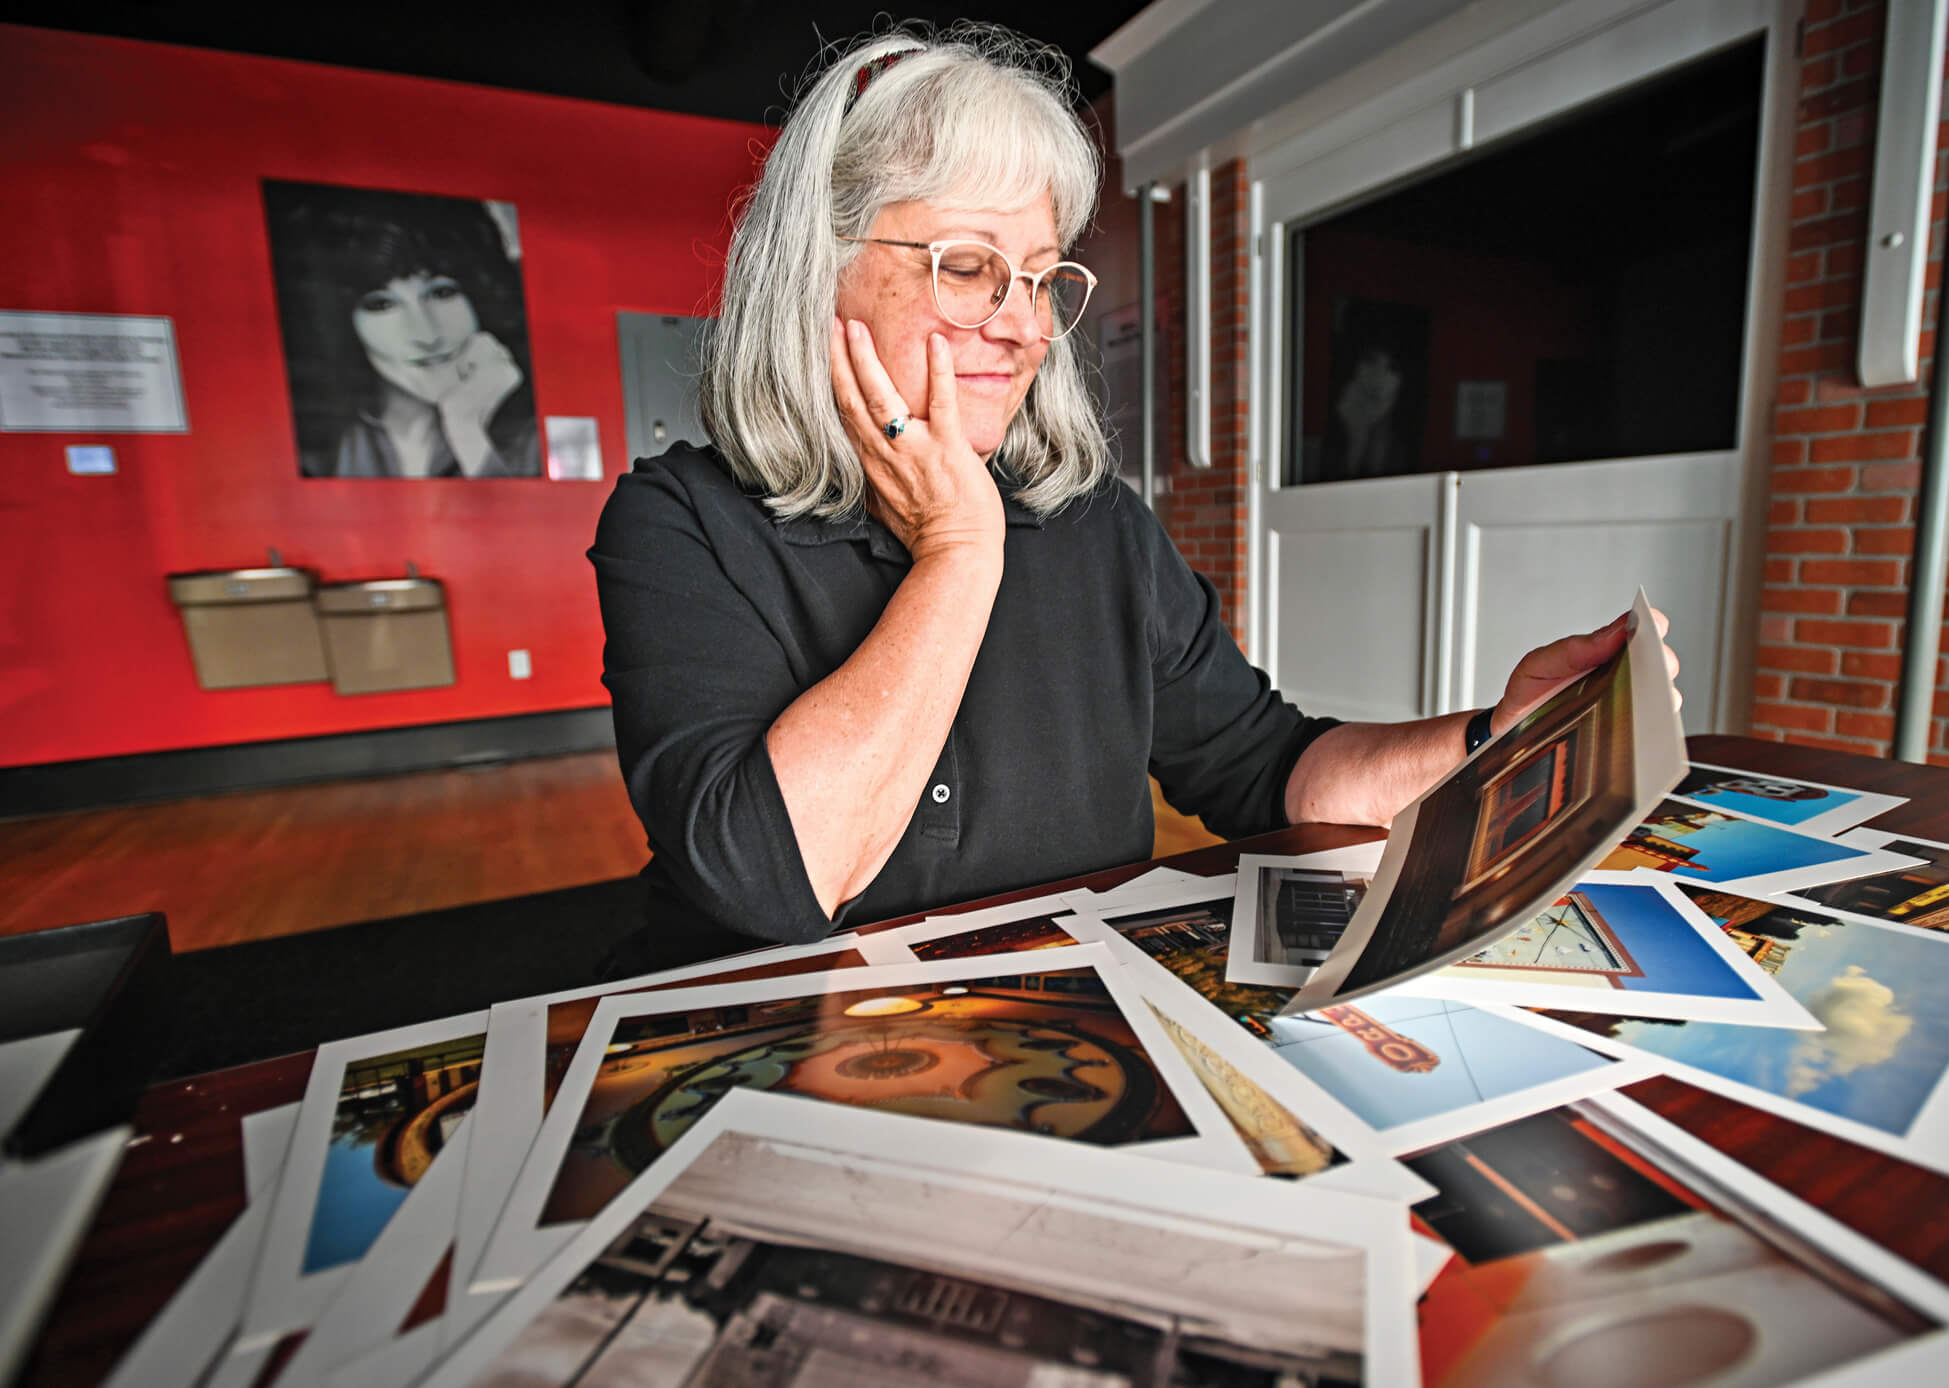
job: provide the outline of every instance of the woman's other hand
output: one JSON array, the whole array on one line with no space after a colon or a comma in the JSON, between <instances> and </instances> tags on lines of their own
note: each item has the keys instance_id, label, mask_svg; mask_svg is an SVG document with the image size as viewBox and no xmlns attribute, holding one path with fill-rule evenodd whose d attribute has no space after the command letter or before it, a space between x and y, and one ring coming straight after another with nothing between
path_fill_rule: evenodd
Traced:
<instances>
[{"instance_id":1,"label":"woman's other hand","mask_svg":"<svg viewBox=\"0 0 1949 1388\"><path fill-rule=\"evenodd\" d=\"M1005 526L1000 494L981 459L962 434L952 351L945 337L937 333L928 338L928 397L920 414L901 398L883 367L865 323L835 319L829 340L835 397L843 423L862 462L868 486L868 509L900 540L917 563L932 556L961 552L999 558ZM896 417L908 421L899 438L887 438L885 424Z\"/></svg>"},{"instance_id":2,"label":"woman's other hand","mask_svg":"<svg viewBox=\"0 0 1949 1388\"><path fill-rule=\"evenodd\" d=\"M1509 678L1504 694L1491 715L1492 733L1500 734L1530 712L1559 687L1610 660L1629 640L1630 628L1628 611L1606 626L1587 634L1569 636L1531 651L1520 660ZM1662 647L1668 670L1675 680L1681 664L1668 645ZM1669 620L1661 611L1651 609L1661 641L1669 631Z\"/></svg>"},{"instance_id":3,"label":"woman's other hand","mask_svg":"<svg viewBox=\"0 0 1949 1388\"><path fill-rule=\"evenodd\" d=\"M454 363L454 384L437 399L442 430L465 476L482 476L496 455L487 427L501 405L523 382L523 373L507 348L493 334L477 330L467 341Z\"/></svg>"}]
</instances>

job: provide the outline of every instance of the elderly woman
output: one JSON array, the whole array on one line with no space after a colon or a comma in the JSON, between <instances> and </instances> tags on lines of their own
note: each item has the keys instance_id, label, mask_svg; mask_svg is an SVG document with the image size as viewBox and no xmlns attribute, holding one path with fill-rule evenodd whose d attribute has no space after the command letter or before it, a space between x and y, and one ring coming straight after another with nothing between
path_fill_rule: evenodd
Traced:
<instances>
[{"instance_id":1,"label":"elderly woman","mask_svg":"<svg viewBox=\"0 0 1949 1388\"><path fill-rule=\"evenodd\" d=\"M621 765L653 850L651 932L618 968L706 952L671 938L702 926L782 942L1149 856L1154 835L1147 770L1173 804L1232 837L1308 820L1381 825L1462 759L1469 740L1507 726L1561 679L1609 659L1624 640L1623 621L1526 656L1494 710L1393 726L1303 717L1238 652L1211 585L1188 568L1148 508L1115 478L1071 334L1094 278L1064 256L1091 223L1101 170L1054 57L999 30L959 28L940 38L882 37L844 56L808 89L780 135L736 231L701 384L713 449L680 445L619 480L594 543Z\"/></svg>"}]
</instances>

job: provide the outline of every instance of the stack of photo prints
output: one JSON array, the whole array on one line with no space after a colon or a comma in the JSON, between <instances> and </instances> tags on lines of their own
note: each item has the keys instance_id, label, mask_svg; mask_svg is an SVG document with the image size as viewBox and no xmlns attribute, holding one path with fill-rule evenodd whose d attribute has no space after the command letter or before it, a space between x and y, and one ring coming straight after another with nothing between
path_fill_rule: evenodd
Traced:
<instances>
[{"instance_id":1,"label":"stack of photo prints","mask_svg":"<svg viewBox=\"0 0 1949 1388\"><path fill-rule=\"evenodd\" d=\"M1895 798L1687 762L1660 644L1642 593L1626 649L1480 749L1373 843L1299 857L1244 856L1222 877L1155 867L1109 891L1038 897L540 998L319 1048L302 1103L243 1119L249 1204L108 1381L133 1386L948 1385L952 1388L1107 1388L1111 1385L1562 1385L1949 1381L1949 1289L1616 1091L1663 1074L1932 1170L1949 1173L1949 847L1867 827Z\"/></svg>"}]
</instances>

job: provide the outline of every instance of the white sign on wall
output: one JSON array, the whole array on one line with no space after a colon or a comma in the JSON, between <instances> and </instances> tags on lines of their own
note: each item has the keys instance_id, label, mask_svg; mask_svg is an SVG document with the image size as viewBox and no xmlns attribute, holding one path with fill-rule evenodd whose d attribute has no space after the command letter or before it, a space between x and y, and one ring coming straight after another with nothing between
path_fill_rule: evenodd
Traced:
<instances>
[{"instance_id":1,"label":"white sign on wall","mask_svg":"<svg viewBox=\"0 0 1949 1388\"><path fill-rule=\"evenodd\" d=\"M113 432L188 432L188 425L171 319L153 316L0 311L0 431Z\"/></svg>"},{"instance_id":2,"label":"white sign on wall","mask_svg":"<svg viewBox=\"0 0 1949 1388\"><path fill-rule=\"evenodd\" d=\"M602 480L604 475L601 454L597 419L590 417L571 417L549 416L544 421L548 476L553 480Z\"/></svg>"},{"instance_id":3,"label":"white sign on wall","mask_svg":"<svg viewBox=\"0 0 1949 1388\"><path fill-rule=\"evenodd\" d=\"M1456 388L1455 437L1460 440L1500 440L1506 435L1507 383L1503 381L1461 381Z\"/></svg>"}]
</instances>

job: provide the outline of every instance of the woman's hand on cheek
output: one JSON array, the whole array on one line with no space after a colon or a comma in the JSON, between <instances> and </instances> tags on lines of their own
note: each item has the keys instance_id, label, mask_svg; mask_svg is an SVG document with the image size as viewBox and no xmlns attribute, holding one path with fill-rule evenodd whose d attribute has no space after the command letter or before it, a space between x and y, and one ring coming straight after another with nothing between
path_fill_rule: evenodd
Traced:
<instances>
[{"instance_id":1,"label":"woman's hand on cheek","mask_svg":"<svg viewBox=\"0 0 1949 1388\"><path fill-rule=\"evenodd\" d=\"M999 559L1005 527L1000 495L985 466L961 432L952 349L944 337L933 333L928 340L928 397L922 414L902 399L886 373L864 323L834 321L830 344L835 397L843 423L864 467L870 510L905 546L916 561L957 551ZM898 417L908 422L899 438L887 438L885 424Z\"/></svg>"},{"instance_id":2,"label":"woman's hand on cheek","mask_svg":"<svg viewBox=\"0 0 1949 1388\"><path fill-rule=\"evenodd\" d=\"M472 335L449 368L453 374L452 384L437 400L442 429L464 476L481 475L495 459L495 451L487 427L502 403L523 382L522 372L505 346L489 332L477 331Z\"/></svg>"},{"instance_id":3,"label":"woman's hand on cheek","mask_svg":"<svg viewBox=\"0 0 1949 1388\"><path fill-rule=\"evenodd\" d=\"M497 409L522 382L524 376L508 349L492 334L477 330L468 340L452 364L452 384L437 400L443 425L451 435L455 428L485 431Z\"/></svg>"}]
</instances>

